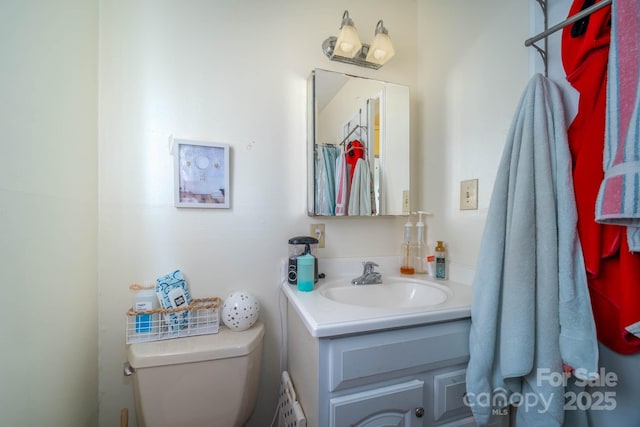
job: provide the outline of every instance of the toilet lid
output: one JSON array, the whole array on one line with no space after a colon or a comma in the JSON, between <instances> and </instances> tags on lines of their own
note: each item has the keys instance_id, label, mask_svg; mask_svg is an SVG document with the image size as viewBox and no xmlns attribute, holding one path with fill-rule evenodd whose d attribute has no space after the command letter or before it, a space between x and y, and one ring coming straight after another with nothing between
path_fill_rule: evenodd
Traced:
<instances>
[{"instance_id":1,"label":"toilet lid","mask_svg":"<svg viewBox=\"0 0 640 427\"><path fill-rule=\"evenodd\" d=\"M131 344L128 350L128 362L134 368L143 368L196 362L242 356L249 354L261 344L264 333L264 326L259 319L251 328L240 332L231 330L221 325L218 333L157 341Z\"/></svg>"}]
</instances>

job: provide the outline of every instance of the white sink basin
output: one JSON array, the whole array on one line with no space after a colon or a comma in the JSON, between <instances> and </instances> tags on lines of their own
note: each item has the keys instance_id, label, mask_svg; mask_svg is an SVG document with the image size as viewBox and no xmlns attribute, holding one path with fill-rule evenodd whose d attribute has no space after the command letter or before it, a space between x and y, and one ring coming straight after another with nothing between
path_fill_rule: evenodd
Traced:
<instances>
[{"instance_id":1,"label":"white sink basin","mask_svg":"<svg viewBox=\"0 0 640 427\"><path fill-rule=\"evenodd\" d=\"M428 281L397 277L383 278L383 284L361 285L354 285L344 279L326 283L320 286L319 293L324 297L333 301L345 304L367 307L384 308L407 308L436 306L447 301L449 293L445 287Z\"/></svg>"}]
</instances>

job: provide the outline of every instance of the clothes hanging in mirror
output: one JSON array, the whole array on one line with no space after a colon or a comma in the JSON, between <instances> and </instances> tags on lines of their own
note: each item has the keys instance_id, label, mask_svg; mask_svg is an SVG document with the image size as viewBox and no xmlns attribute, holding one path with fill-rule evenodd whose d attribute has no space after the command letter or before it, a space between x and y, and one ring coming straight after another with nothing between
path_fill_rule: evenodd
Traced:
<instances>
[{"instance_id":1,"label":"clothes hanging in mirror","mask_svg":"<svg viewBox=\"0 0 640 427\"><path fill-rule=\"evenodd\" d=\"M365 149L363 144L358 140L353 140L346 145L345 149L346 155L346 159L347 167L349 171L349 182L352 183L354 174L356 165L358 160L365 158Z\"/></svg>"},{"instance_id":2,"label":"clothes hanging in mirror","mask_svg":"<svg viewBox=\"0 0 640 427\"><path fill-rule=\"evenodd\" d=\"M368 162L363 158L358 158L354 171L351 187L348 209L348 215L352 216L357 215L370 215L376 212L372 209L376 206L372 204L373 200L373 191L371 178L371 174ZM354 150L358 151L362 150Z\"/></svg>"},{"instance_id":3,"label":"clothes hanging in mirror","mask_svg":"<svg viewBox=\"0 0 640 427\"><path fill-rule=\"evenodd\" d=\"M316 170L318 170L316 186L317 190L316 195L316 205L319 212L323 215L334 215L336 208L335 202L336 198L335 192L336 186L335 178L336 176L336 162L340 151L338 147L326 144L320 147L320 155L316 157Z\"/></svg>"},{"instance_id":4,"label":"clothes hanging in mirror","mask_svg":"<svg viewBox=\"0 0 640 427\"><path fill-rule=\"evenodd\" d=\"M410 190L409 133L410 101L408 86L316 69L312 73L308 82L308 127L307 174L308 180L307 212L310 216L323 215L347 215L348 205L336 204L335 213L327 213L318 202L318 193L323 191L320 185L326 185L326 181L321 180L324 171L317 159L321 154L320 145L330 143L336 145L345 156L345 164L348 156L352 166L343 181L336 179L336 200L339 193L348 204L347 192L338 183L350 184L352 179L359 154L368 161L376 199L371 209L378 215L402 215L403 195ZM363 144L364 149L347 156L348 143L356 140Z\"/></svg>"}]
</instances>

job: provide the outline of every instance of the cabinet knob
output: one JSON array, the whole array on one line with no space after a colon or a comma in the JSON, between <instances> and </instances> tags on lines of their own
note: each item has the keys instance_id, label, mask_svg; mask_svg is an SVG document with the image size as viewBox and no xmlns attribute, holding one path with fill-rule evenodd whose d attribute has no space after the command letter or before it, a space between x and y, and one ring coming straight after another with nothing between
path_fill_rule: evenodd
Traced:
<instances>
[{"instance_id":1,"label":"cabinet knob","mask_svg":"<svg viewBox=\"0 0 640 427\"><path fill-rule=\"evenodd\" d=\"M421 408L416 408L415 413L416 417L420 418L424 416L424 408L420 407Z\"/></svg>"}]
</instances>

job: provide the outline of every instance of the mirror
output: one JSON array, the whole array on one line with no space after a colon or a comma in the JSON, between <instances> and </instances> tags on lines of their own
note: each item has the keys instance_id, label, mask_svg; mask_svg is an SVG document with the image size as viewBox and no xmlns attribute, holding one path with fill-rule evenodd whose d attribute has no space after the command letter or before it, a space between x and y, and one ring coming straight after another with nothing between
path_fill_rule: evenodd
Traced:
<instances>
[{"instance_id":1,"label":"mirror","mask_svg":"<svg viewBox=\"0 0 640 427\"><path fill-rule=\"evenodd\" d=\"M408 207L410 176L409 159L410 134L409 121L409 88L406 86L323 70L315 69L308 78L308 144L307 148L308 192L308 215L313 216L375 216L408 214Z\"/></svg>"}]
</instances>

